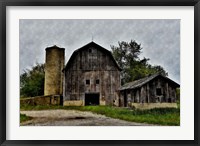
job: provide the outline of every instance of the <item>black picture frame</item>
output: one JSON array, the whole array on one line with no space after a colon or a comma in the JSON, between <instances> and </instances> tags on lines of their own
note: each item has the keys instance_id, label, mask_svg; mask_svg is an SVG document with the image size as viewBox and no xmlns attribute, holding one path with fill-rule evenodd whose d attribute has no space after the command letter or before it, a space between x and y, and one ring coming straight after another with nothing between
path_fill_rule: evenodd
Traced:
<instances>
[{"instance_id":1,"label":"black picture frame","mask_svg":"<svg viewBox=\"0 0 200 146\"><path fill-rule=\"evenodd\" d=\"M199 35L200 29L199 30L200 22L200 4L199 0L122 0L89 0L0 0L0 35L1 33L0 40L0 100L0 143L2 146L29 145L27 146L36 145L43 145L41 146L50 145L110 145L133 145L150 146L157 145L166 146L170 145L183 146L195 146L199 145L200 141L199 137L199 117L200 119L199 112L200 108L199 107L200 103L198 98L200 90L198 90L199 84L199 74L198 76L199 71L200 59L197 57L200 56L199 45L200 39ZM194 140L136 140L138 141L132 140L124 140L126 141L121 140L117 141L107 140L97 140L99 141L91 140L61 140L63 141L55 140L50 141L46 140L7 140L6 137L6 7L8 6L194 6L194 46L195 44L194 51L194 78L195 76L194 85L194 96L195 94L194 101L194 126L195 124L194 131Z\"/></svg>"}]
</instances>

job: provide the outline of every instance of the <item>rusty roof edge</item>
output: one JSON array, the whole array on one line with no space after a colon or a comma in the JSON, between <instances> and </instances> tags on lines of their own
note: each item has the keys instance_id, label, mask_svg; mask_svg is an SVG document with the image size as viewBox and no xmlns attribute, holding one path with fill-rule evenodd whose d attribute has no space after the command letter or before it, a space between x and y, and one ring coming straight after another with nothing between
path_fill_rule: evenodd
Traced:
<instances>
[{"instance_id":1,"label":"rusty roof edge","mask_svg":"<svg viewBox=\"0 0 200 146\"><path fill-rule=\"evenodd\" d=\"M159 76L160 76L168 80L174 84L178 87L180 87L180 85L174 81L167 77L162 75L163 74L158 73L156 74L155 74L151 76L142 78L131 82L125 84L121 87L118 89L120 90L133 89L138 88L144 85L155 78ZM130 85L130 87L127 87L127 84L132 84L130 83L134 84L134 81L136 84L137 81L141 81L139 80L144 80L144 82L142 83L138 83L138 86L137 83L134 87L134 85ZM143 79L148 78L145 80Z\"/></svg>"}]
</instances>

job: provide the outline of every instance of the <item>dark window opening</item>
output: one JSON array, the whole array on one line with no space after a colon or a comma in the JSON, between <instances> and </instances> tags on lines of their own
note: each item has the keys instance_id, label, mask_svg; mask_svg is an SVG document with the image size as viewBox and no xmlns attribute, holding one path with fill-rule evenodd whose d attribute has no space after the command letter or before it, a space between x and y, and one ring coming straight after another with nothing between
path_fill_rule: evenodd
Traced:
<instances>
[{"instance_id":1,"label":"dark window opening","mask_svg":"<svg viewBox=\"0 0 200 146\"><path fill-rule=\"evenodd\" d=\"M161 89L162 88L157 88L156 91L156 95L160 96L161 94L162 96Z\"/></svg>"},{"instance_id":2,"label":"dark window opening","mask_svg":"<svg viewBox=\"0 0 200 146\"><path fill-rule=\"evenodd\" d=\"M97 79L96 82L96 84L99 84L99 79Z\"/></svg>"},{"instance_id":3,"label":"dark window opening","mask_svg":"<svg viewBox=\"0 0 200 146\"><path fill-rule=\"evenodd\" d=\"M86 84L90 85L88 84L90 84L90 80L86 80Z\"/></svg>"},{"instance_id":4,"label":"dark window opening","mask_svg":"<svg viewBox=\"0 0 200 146\"><path fill-rule=\"evenodd\" d=\"M168 98L168 102L171 103L172 102L171 98Z\"/></svg>"},{"instance_id":5,"label":"dark window opening","mask_svg":"<svg viewBox=\"0 0 200 146\"><path fill-rule=\"evenodd\" d=\"M92 49L89 49L89 53L92 53Z\"/></svg>"}]
</instances>

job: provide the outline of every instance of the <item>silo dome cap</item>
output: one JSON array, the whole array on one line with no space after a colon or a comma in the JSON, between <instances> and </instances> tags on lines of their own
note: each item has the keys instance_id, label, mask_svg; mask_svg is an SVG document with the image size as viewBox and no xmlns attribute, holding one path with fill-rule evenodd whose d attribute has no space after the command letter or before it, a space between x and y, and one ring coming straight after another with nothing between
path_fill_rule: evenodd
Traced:
<instances>
[{"instance_id":1,"label":"silo dome cap","mask_svg":"<svg viewBox=\"0 0 200 146\"><path fill-rule=\"evenodd\" d=\"M64 49L66 48L61 48L56 45L54 45L50 47L45 48L47 49L45 50L50 49L54 49L52 48L56 49L54 48L59 49Z\"/></svg>"}]
</instances>

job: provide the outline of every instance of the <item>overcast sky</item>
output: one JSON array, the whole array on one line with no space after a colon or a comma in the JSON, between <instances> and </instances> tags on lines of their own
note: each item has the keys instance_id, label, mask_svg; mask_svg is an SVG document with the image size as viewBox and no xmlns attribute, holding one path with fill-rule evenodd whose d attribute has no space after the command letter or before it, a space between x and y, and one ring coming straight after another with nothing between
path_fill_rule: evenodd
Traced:
<instances>
[{"instance_id":1,"label":"overcast sky","mask_svg":"<svg viewBox=\"0 0 200 146\"><path fill-rule=\"evenodd\" d=\"M19 27L20 49L20 75L25 69L29 69L37 63L45 63L45 48L55 45L65 48L65 65L72 54L73 51L79 48L92 41L92 35L93 37L93 41L105 48L110 50L110 45L117 45L119 41L125 41L130 42L131 39L142 45L142 53L140 56L141 60L143 57L150 58L149 63L153 65L161 65L168 73L170 78L176 82L180 83L180 20L160 19L155 20L151 19L146 20L126 19L117 20L113 19L100 20L90 19L78 19L54 20L56 19L49 20L45 20L21 19Z\"/></svg>"}]
</instances>

